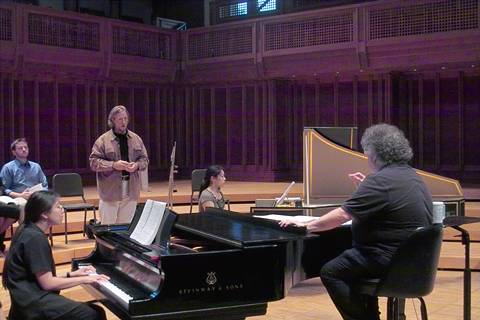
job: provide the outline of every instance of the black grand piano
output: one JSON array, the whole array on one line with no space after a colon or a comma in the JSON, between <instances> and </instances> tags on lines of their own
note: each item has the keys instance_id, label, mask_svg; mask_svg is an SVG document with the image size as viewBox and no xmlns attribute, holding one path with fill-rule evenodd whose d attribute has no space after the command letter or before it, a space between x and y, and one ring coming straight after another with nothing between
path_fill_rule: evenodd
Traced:
<instances>
[{"instance_id":1,"label":"black grand piano","mask_svg":"<svg viewBox=\"0 0 480 320\"><path fill-rule=\"evenodd\" d=\"M91 263L99 273L107 274L112 280L103 283L83 286L121 319L243 319L250 316L266 314L267 302L282 299L294 283L293 278L302 261L303 239L319 239L319 236L306 235L304 229L292 227L283 229L275 222L217 209L209 209L203 214L177 215L167 208L157 236L152 245L144 246L128 237L138 221L141 210L140 206L131 225L101 225L93 227L96 240L96 248L89 257L72 261L72 270ZM311 256L312 264L308 278L317 274L320 269L314 266L322 261ZM330 255L331 259L340 252L323 253L323 257ZM320 239L329 238L326 232ZM316 250L309 250L316 256ZM350 243L347 235L346 246Z\"/></svg>"}]
</instances>

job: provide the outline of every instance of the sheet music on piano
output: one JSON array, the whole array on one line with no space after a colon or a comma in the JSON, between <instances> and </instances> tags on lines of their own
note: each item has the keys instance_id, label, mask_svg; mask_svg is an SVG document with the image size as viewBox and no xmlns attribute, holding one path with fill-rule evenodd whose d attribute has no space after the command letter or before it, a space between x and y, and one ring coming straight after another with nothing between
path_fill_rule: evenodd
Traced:
<instances>
[{"instance_id":1,"label":"sheet music on piano","mask_svg":"<svg viewBox=\"0 0 480 320\"><path fill-rule=\"evenodd\" d=\"M289 220L293 222L302 224L304 223L308 223L316 220L320 218L321 217L312 216L298 215L294 216L290 216L275 214L269 214L267 215L255 215L252 217L278 221ZM346 222L341 225L351 225L352 221L350 220Z\"/></svg>"},{"instance_id":2,"label":"sheet music on piano","mask_svg":"<svg viewBox=\"0 0 480 320\"><path fill-rule=\"evenodd\" d=\"M166 206L166 203L152 200L148 199L146 202L139 220L133 231L129 237L135 240L143 245L150 245L156 237L158 230L162 221Z\"/></svg>"}]
</instances>

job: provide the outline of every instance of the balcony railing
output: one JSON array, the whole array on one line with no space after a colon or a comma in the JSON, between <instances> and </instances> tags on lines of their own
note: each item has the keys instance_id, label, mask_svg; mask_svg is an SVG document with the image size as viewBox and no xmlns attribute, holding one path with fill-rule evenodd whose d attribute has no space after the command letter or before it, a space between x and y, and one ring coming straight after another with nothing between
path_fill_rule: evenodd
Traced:
<instances>
[{"instance_id":1,"label":"balcony railing","mask_svg":"<svg viewBox=\"0 0 480 320\"><path fill-rule=\"evenodd\" d=\"M28 16L28 39L29 43L44 45L67 48L99 51L100 47L100 25L97 23L92 23L74 19L70 19L40 14L30 13Z\"/></svg>"},{"instance_id":2,"label":"balcony railing","mask_svg":"<svg viewBox=\"0 0 480 320\"><path fill-rule=\"evenodd\" d=\"M154 27L73 13L16 4L0 4L0 42L5 42L2 48L19 46L25 49L29 45L55 47L67 50L74 49L106 58L119 57L116 63L123 63L127 57L139 57L178 64L177 48L182 45L184 65L190 65L230 61L241 61L253 64L273 56L280 57L299 53L348 51L358 53L357 60L366 61L365 55L369 54L369 46L374 47L393 41L398 45L408 42L414 45L424 45L426 40L433 48L437 40L451 38L462 39L459 33L479 36L479 0L420 0L416 1L390 0L289 14L235 22L184 31L161 30ZM14 54L15 50L2 50L0 46L0 52Z\"/></svg>"}]
</instances>

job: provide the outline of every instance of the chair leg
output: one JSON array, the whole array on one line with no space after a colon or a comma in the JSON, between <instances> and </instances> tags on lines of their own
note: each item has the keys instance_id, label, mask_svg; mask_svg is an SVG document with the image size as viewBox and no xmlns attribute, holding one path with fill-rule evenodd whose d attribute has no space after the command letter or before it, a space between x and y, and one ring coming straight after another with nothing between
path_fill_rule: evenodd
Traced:
<instances>
[{"instance_id":1,"label":"chair leg","mask_svg":"<svg viewBox=\"0 0 480 320\"><path fill-rule=\"evenodd\" d=\"M387 301L387 320L393 320L394 318L394 298L389 297Z\"/></svg>"},{"instance_id":2,"label":"chair leg","mask_svg":"<svg viewBox=\"0 0 480 320\"><path fill-rule=\"evenodd\" d=\"M84 209L84 219L83 223L84 221L83 228L83 237L85 237L86 221L87 215L87 211L88 210Z\"/></svg>"},{"instance_id":3,"label":"chair leg","mask_svg":"<svg viewBox=\"0 0 480 320\"><path fill-rule=\"evenodd\" d=\"M96 219L96 210L94 206L93 211L94 221L97 222Z\"/></svg>"},{"instance_id":4,"label":"chair leg","mask_svg":"<svg viewBox=\"0 0 480 320\"><path fill-rule=\"evenodd\" d=\"M192 213L193 201L193 191L191 194L190 209L189 213L191 214Z\"/></svg>"},{"instance_id":5,"label":"chair leg","mask_svg":"<svg viewBox=\"0 0 480 320\"><path fill-rule=\"evenodd\" d=\"M399 320L399 298L389 297L387 301L387 320Z\"/></svg>"},{"instance_id":6,"label":"chair leg","mask_svg":"<svg viewBox=\"0 0 480 320\"><path fill-rule=\"evenodd\" d=\"M65 238L65 244L68 244L68 240L67 236L68 232L67 226L68 224L67 220L68 212L65 212L65 228L64 232Z\"/></svg>"},{"instance_id":7,"label":"chair leg","mask_svg":"<svg viewBox=\"0 0 480 320\"><path fill-rule=\"evenodd\" d=\"M421 307L421 319L424 320L428 320L428 317L426 305L424 299L422 297L418 297L419 301L420 299Z\"/></svg>"},{"instance_id":8,"label":"chair leg","mask_svg":"<svg viewBox=\"0 0 480 320\"><path fill-rule=\"evenodd\" d=\"M397 307L398 311L397 312L397 316L398 320L406 320L405 311L405 299L403 298L397 298Z\"/></svg>"}]
</instances>

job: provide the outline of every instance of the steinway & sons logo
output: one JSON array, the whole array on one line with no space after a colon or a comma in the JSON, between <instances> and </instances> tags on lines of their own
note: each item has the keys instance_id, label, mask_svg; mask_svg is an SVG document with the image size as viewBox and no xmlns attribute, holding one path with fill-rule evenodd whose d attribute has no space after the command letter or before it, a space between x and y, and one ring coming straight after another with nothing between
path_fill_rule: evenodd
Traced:
<instances>
[{"instance_id":1,"label":"steinway & sons logo","mask_svg":"<svg viewBox=\"0 0 480 320\"><path fill-rule=\"evenodd\" d=\"M230 292L244 289L242 283L234 283L223 285L217 285L218 279L215 272L211 272L207 272L205 280L206 286L197 287L193 288L182 288L178 290L179 295L205 294L219 292Z\"/></svg>"},{"instance_id":2,"label":"steinway & sons logo","mask_svg":"<svg viewBox=\"0 0 480 320\"><path fill-rule=\"evenodd\" d=\"M217 282L217 278L216 277L215 272L208 272L207 274L206 283L209 285L213 285Z\"/></svg>"}]
</instances>

